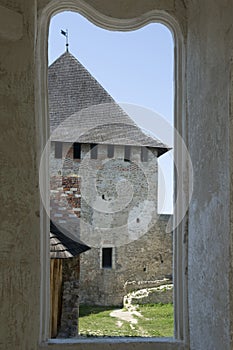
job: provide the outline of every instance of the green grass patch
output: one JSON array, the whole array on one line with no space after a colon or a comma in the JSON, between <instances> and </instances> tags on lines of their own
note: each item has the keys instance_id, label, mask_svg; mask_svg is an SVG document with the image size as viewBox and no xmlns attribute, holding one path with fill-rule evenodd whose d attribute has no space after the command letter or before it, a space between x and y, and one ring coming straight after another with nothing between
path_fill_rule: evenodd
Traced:
<instances>
[{"instance_id":1,"label":"green grass patch","mask_svg":"<svg viewBox=\"0 0 233 350\"><path fill-rule=\"evenodd\" d=\"M173 337L174 320L173 313L173 304L147 304L145 305L141 305L137 307L137 311L141 313L141 317L133 315L133 318L137 320L136 324L117 318L109 316L113 310L117 310L117 307L90 306L80 305L79 326L79 333L83 336L114 336L147 337Z\"/></svg>"}]
</instances>

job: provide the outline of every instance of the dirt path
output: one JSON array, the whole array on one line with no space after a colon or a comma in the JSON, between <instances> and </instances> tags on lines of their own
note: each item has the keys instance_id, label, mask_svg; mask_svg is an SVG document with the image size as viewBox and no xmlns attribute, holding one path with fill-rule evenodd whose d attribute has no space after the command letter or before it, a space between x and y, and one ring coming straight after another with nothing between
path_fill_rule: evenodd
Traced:
<instances>
[{"instance_id":1,"label":"dirt path","mask_svg":"<svg viewBox=\"0 0 233 350\"><path fill-rule=\"evenodd\" d=\"M132 316L142 317L141 313L137 311L136 311L135 307L130 306L132 307L131 308L127 310L120 309L112 311L110 314L111 317L114 317L119 319L120 320L126 321L132 324L137 324L138 322L138 320Z\"/></svg>"}]
</instances>

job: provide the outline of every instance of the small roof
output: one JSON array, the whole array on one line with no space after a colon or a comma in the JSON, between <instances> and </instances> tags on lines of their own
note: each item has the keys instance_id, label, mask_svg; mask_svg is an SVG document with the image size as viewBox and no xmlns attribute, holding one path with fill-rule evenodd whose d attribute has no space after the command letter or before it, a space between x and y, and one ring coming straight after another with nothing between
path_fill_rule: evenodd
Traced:
<instances>
[{"instance_id":1,"label":"small roof","mask_svg":"<svg viewBox=\"0 0 233 350\"><path fill-rule=\"evenodd\" d=\"M71 258L76 256L90 249L92 249L84 243L63 227L62 231L57 224L55 225L50 219L50 258Z\"/></svg>"},{"instance_id":2,"label":"small roof","mask_svg":"<svg viewBox=\"0 0 233 350\"><path fill-rule=\"evenodd\" d=\"M156 148L159 156L171 149L155 137L144 132L115 101L110 95L76 58L68 52L65 52L49 67L48 74L49 107L51 139L53 141L101 144L144 146Z\"/></svg>"}]
</instances>

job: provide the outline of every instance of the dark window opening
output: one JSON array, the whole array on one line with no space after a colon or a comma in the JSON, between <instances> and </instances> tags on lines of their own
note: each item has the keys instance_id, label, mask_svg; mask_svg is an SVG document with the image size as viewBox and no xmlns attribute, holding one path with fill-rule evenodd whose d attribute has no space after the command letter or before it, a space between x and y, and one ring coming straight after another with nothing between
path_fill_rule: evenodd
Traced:
<instances>
[{"instance_id":1,"label":"dark window opening","mask_svg":"<svg viewBox=\"0 0 233 350\"><path fill-rule=\"evenodd\" d=\"M107 157L109 158L113 158L114 156L114 145L108 145L107 150Z\"/></svg>"},{"instance_id":2,"label":"dark window opening","mask_svg":"<svg viewBox=\"0 0 233 350\"><path fill-rule=\"evenodd\" d=\"M98 153L98 149L97 144L90 144L91 158L92 159L97 159Z\"/></svg>"},{"instance_id":3,"label":"dark window opening","mask_svg":"<svg viewBox=\"0 0 233 350\"><path fill-rule=\"evenodd\" d=\"M112 268L112 248L102 248L102 268Z\"/></svg>"},{"instance_id":4,"label":"dark window opening","mask_svg":"<svg viewBox=\"0 0 233 350\"><path fill-rule=\"evenodd\" d=\"M81 159L81 144L79 143L74 143L73 146L73 159Z\"/></svg>"},{"instance_id":5,"label":"dark window opening","mask_svg":"<svg viewBox=\"0 0 233 350\"><path fill-rule=\"evenodd\" d=\"M129 162L130 160L131 150L131 146L125 146L124 153L124 161L125 161Z\"/></svg>"},{"instance_id":6,"label":"dark window opening","mask_svg":"<svg viewBox=\"0 0 233 350\"><path fill-rule=\"evenodd\" d=\"M147 147L141 147L141 162L147 162L148 160L148 151Z\"/></svg>"},{"instance_id":7,"label":"dark window opening","mask_svg":"<svg viewBox=\"0 0 233 350\"><path fill-rule=\"evenodd\" d=\"M61 159L62 157L62 142L55 142L55 158L57 159Z\"/></svg>"}]
</instances>

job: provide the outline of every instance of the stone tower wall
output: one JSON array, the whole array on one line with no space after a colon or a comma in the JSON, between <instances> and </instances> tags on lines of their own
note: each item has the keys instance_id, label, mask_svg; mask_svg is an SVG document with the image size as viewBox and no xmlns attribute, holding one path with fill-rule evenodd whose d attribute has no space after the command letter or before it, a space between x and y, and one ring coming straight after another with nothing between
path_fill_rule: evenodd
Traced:
<instances>
[{"instance_id":1,"label":"stone tower wall","mask_svg":"<svg viewBox=\"0 0 233 350\"><path fill-rule=\"evenodd\" d=\"M154 281L165 277L170 278L172 273L172 234L165 233L166 228L169 216L165 215L161 215L155 226L146 234L137 240L121 247L117 247L113 248L113 268L101 268L102 259L101 258L101 248L93 248L89 251L84 253L81 257L80 262L81 269L80 280L80 303L86 304L107 305L122 305L123 297L128 291L127 282L140 282L151 281L152 286Z\"/></svg>"},{"instance_id":2,"label":"stone tower wall","mask_svg":"<svg viewBox=\"0 0 233 350\"><path fill-rule=\"evenodd\" d=\"M73 220L74 230L84 242L93 248L80 256L80 288L79 295L81 303L103 305L121 305L126 291L125 286L127 282L138 281L151 281L172 275L172 235L165 232L169 217L169 215L157 215L157 185L158 181L157 150L149 150L147 162L140 162L140 147L131 147L130 162L124 161L124 146L114 146L114 159L107 157L107 145L98 145L98 159L90 159L90 145L82 145L81 160L73 160L72 144L63 144L63 159L54 159L54 144L51 146L51 171L53 180L62 178L62 186L57 188L64 193L59 195L63 202L62 208L69 204L75 209L69 208L68 221L75 216L81 219L77 225ZM102 250L105 246L112 248L112 268L102 268ZM65 211L59 210L59 214L65 216ZM57 194L54 188L52 196ZM65 219L59 216L59 220Z\"/></svg>"}]
</instances>

